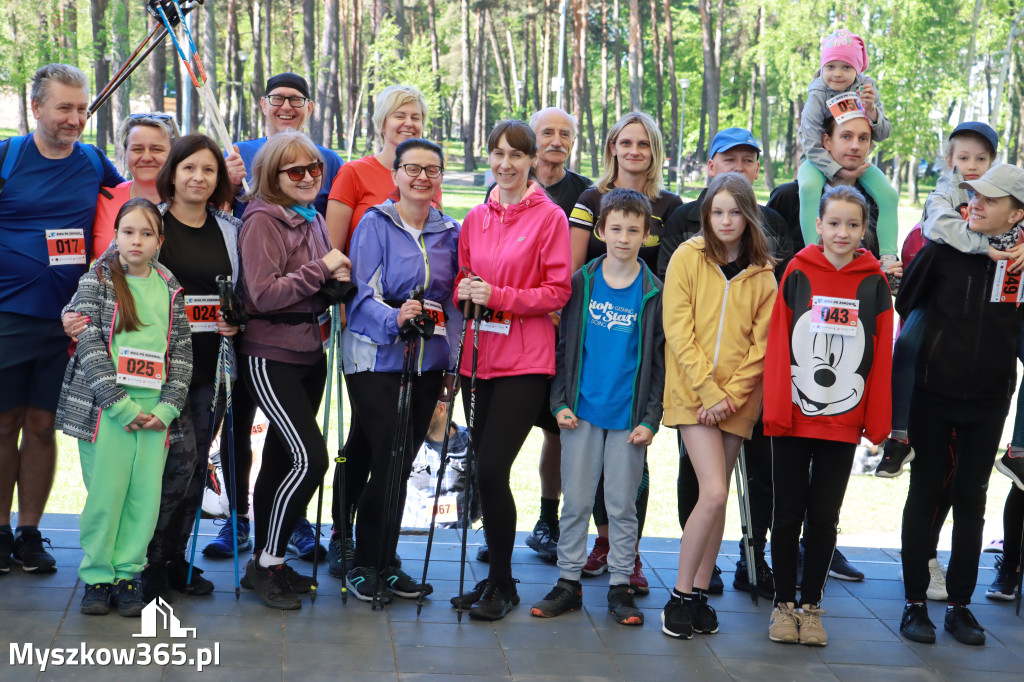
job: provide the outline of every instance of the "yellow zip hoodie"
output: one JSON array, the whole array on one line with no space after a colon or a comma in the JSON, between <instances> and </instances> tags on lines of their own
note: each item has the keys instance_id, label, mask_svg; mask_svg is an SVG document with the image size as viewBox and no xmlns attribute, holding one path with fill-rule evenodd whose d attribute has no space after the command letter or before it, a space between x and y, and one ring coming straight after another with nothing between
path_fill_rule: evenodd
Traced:
<instances>
[{"instance_id":1,"label":"yellow zip hoodie","mask_svg":"<svg viewBox=\"0 0 1024 682\"><path fill-rule=\"evenodd\" d=\"M698 424L697 411L702 406L709 408L728 396L738 411L717 425L723 431L749 438L760 411L763 385L762 380L768 329L777 288L772 265L751 265L728 281L720 267L705 258L703 236L696 236L679 247L673 255L667 269L663 297L666 346L666 373L663 423L667 426Z\"/></svg>"}]
</instances>

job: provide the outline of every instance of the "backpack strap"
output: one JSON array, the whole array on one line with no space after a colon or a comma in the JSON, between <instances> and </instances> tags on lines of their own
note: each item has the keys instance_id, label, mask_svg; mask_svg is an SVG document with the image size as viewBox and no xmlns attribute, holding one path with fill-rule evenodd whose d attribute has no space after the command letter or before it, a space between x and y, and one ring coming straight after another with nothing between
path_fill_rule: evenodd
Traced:
<instances>
[{"instance_id":1,"label":"backpack strap","mask_svg":"<svg viewBox=\"0 0 1024 682\"><path fill-rule=\"evenodd\" d=\"M2 157L2 165L0 165L0 193L21 157L27 136L13 136L6 141Z\"/></svg>"},{"instance_id":2,"label":"backpack strap","mask_svg":"<svg viewBox=\"0 0 1024 682\"><path fill-rule=\"evenodd\" d=\"M97 175L98 180L102 183L104 176L104 171L100 156L100 152L95 146L88 144L80 143L81 148L82 148L94 169Z\"/></svg>"}]
</instances>

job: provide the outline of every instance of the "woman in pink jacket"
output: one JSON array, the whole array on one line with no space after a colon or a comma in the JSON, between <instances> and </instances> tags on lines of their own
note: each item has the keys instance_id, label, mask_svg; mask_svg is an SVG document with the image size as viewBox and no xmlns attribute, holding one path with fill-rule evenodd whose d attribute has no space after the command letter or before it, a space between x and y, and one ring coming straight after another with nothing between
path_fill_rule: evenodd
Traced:
<instances>
[{"instance_id":1,"label":"woman in pink jacket","mask_svg":"<svg viewBox=\"0 0 1024 682\"><path fill-rule=\"evenodd\" d=\"M568 225L564 212L549 199L540 185L532 179L532 165L536 156L536 138L531 128L523 122L512 120L498 123L488 137L489 160L496 184L485 203L471 210L464 221L459 241L459 263L462 268L455 298L485 307L485 321L480 325L475 414L471 438L477 458L477 480L481 497L484 527L490 551L489 576L472 590L451 600L454 605L469 609L470 617L486 620L502 619L519 600L511 573L511 558L516 526L516 507L509 483L512 465L537 416L536 406L546 399L548 378L555 373L555 329L550 314L563 308L570 296L571 258ZM472 352L466 350L460 372L463 377L470 377ZM464 390L463 396L468 414L469 394Z\"/></svg>"}]
</instances>

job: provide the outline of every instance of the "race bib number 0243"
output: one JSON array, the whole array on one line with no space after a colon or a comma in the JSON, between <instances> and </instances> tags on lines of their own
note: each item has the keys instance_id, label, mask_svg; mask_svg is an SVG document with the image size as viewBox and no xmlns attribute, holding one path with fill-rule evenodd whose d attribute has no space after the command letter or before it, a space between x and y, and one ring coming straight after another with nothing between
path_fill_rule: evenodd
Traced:
<instances>
[{"instance_id":1,"label":"race bib number 0243","mask_svg":"<svg viewBox=\"0 0 1024 682\"><path fill-rule=\"evenodd\" d=\"M813 296L812 301L812 314L810 326L810 332L814 334L821 333L848 336L855 336L858 319L859 305L860 300L820 296Z\"/></svg>"},{"instance_id":2,"label":"race bib number 0243","mask_svg":"<svg viewBox=\"0 0 1024 682\"><path fill-rule=\"evenodd\" d=\"M123 347L118 350L116 383L120 385L161 390L164 376L164 356L159 353L127 347Z\"/></svg>"}]
</instances>

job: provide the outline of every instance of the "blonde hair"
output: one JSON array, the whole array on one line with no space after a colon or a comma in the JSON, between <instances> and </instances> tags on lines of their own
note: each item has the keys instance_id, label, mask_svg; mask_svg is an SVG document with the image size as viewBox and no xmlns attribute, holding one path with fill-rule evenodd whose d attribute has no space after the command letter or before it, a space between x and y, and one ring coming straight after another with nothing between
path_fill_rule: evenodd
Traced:
<instances>
[{"instance_id":1,"label":"blonde hair","mask_svg":"<svg viewBox=\"0 0 1024 682\"><path fill-rule=\"evenodd\" d=\"M647 178L642 192L652 203L658 199L663 188L662 169L664 161L664 147L661 133L653 119L646 113L635 111L627 114L614 124L609 131L605 142L604 155L604 171L597 183L597 189L600 194L608 192L612 187L618 175L618 162L614 150L617 139L626 126L635 123L641 124L648 134L652 155L651 164L647 171Z\"/></svg>"},{"instance_id":2,"label":"blonde hair","mask_svg":"<svg viewBox=\"0 0 1024 682\"><path fill-rule=\"evenodd\" d=\"M395 111L406 104L413 103L418 104L421 110L424 125L428 116L428 107L425 99L421 92L414 86L392 85L381 91L375 99L374 110L372 120L378 142L382 147L384 143L383 131L385 120Z\"/></svg>"},{"instance_id":3,"label":"blonde hair","mask_svg":"<svg viewBox=\"0 0 1024 682\"><path fill-rule=\"evenodd\" d=\"M127 139L131 130L137 127L150 127L162 131L171 143L181 135L177 122L173 115L162 112L151 112L147 114L138 114L127 117L121 122L116 134L118 145L121 149L127 150Z\"/></svg>"},{"instance_id":4,"label":"blonde hair","mask_svg":"<svg viewBox=\"0 0 1024 682\"><path fill-rule=\"evenodd\" d=\"M321 153L307 135L301 132L289 129L285 129L270 137L257 154L253 163L251 190L245 201L250 201L260 198L271 203L286 206L292 205L295 201L281 190L279 176L283 165L303 153L315 161L324 162ZM321 173L320 182L325 182L325 177Z\"/></svg>"}]
</instances>

